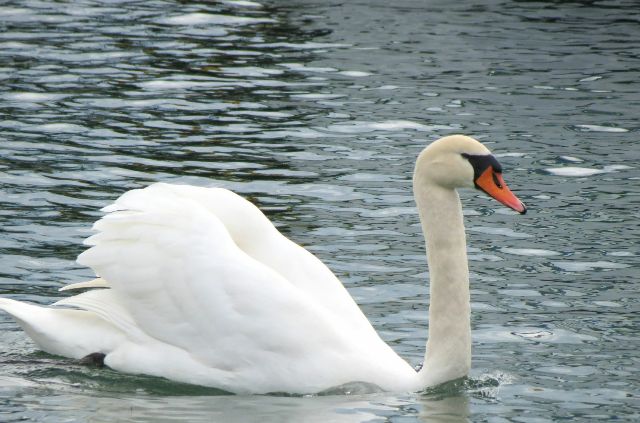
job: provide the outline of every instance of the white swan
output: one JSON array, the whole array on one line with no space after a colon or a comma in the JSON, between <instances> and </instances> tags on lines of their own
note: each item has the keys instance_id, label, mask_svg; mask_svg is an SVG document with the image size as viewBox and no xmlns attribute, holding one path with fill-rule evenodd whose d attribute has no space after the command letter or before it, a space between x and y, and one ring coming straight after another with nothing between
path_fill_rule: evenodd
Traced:
<instances>
[{"instance_id":1,"label":"white swan","mask_svg":"<svg viewBox=\"0 0 640 423\"><path fill-rule=\"evenodd\" d=\"M59 301L50 308L0 298L0 308L11 314L41 349L55 355L80 358L96 352L108 367L125 372L159 376L177 381L214 387L237 393L313 393L354 381L368 382L390 391L415 391L466 375L470 367L471 353L469 287L465 237L461 207L456 187L477 187L522 214L527 210L505 185L498 162L480 142L466 136L454 135L433 142L418 156L413 179L415 197L427 243L430 281L429 336L424 366L417 372L382 340L338 279L312 254L283 236L253 204L225 189L175 185L159 183L123 194L116 202L103 210L108 213L93 226L97 233L84 242L92 247L80 255L77 262L91 267L101 278L63 288L98 288Z\"/></svg>"}]
</instances>

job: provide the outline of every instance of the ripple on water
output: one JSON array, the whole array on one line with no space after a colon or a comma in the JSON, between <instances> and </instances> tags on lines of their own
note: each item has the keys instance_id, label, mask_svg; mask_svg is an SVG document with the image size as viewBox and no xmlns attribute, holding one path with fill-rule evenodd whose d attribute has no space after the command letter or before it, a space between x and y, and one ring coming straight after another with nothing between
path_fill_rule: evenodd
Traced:
<instances>
[{"instance_id":1,"label":"ripple on water","mask_svg":"<svg viewBox=\"0 0 640 423\"><path fill-rule=\"evenodd\" d=\"M597 338L589 335L577 333L564 328L552 328L554 329L526 327L516 328L497 325L482 325L473 331L473 336L474 342L491 344L492 343L536 341L535 342L558 344L578 344L586 342L597 341Z\"/></svg>"},{"instance_id":2,"label":"ripple on water","mask_svg":"<svg viewBox=\"0 0 640 423\"><path fill-rule=\"evenodd\" d=\"M630 265L619 263L607 261L584 262L578 261L552 261L552 265L564 271L573 272L583 272L595 270L604 270L621 269L630 267Z\"/></svg>"}]
</instances>

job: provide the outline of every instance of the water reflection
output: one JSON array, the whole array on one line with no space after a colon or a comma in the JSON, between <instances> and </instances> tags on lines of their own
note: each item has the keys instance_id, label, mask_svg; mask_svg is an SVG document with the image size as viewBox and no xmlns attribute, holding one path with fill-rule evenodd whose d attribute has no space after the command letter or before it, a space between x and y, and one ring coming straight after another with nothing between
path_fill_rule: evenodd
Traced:
<instances>
[{"instance_id":1,"label":"water reflection","mask_svg":"<svg viewBox=\"0 0 640 423\"><path fill-rule=\"evenodd\" d=\"M297 397L233 396L172 396L168 397L158 396L151 397L145 396L75 395L71 403L67 396L57 395L52 392L45 396L40 392L25 388L12 405L13 412L19 412L37 419L50 410L55 410L60 419L70 419L76 421L167 422L181 421L200 422L220 421L231 422L297 422L301 421L318 422L355 423L387 419L395 415L401 415L425 422L469 422L469 398L463 395L429 399L424 397L395 398L382 395L374 396L337 396L301 398Z\"/></svg>"}]
</instances>

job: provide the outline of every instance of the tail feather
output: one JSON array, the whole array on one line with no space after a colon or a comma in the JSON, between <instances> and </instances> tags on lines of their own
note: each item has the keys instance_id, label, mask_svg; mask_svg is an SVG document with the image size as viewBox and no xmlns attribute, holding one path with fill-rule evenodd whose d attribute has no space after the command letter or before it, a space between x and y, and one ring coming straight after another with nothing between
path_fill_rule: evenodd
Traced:
<instances>
[{"instance_id":1,"label":"tail feather","mask_svg":"<svg viewBox=\"0 0 640 423\"><path fill-rule=\"evenodd\" d=\"M12 316L40 349L52 354L73 358L81 358L91 353L98 352L108 353L118 346L125 337L123 332L93 313L87 311L45 307L0 297L0 308Z\"/></svg>"}]
</instances>

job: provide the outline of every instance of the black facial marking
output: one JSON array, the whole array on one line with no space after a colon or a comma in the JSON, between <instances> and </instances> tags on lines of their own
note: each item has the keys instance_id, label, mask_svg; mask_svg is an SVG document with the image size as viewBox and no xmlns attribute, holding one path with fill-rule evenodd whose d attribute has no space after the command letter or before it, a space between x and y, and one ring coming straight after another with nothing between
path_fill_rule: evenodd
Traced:
<instances>
[{"instance_id":1,"label":"black facial marking","mask_svg":"<svg viewBox=\"0 0 640 423\"><path fill-rule=\"evenodd\" d=\"M462 156L466 158L470 163L474 170L474 180L477 180L484 171L491 166L496 173L502 173L502 167L493 155L489 154L485 155L473 155L462 153Z\"/></svg>"}]
</instances>

